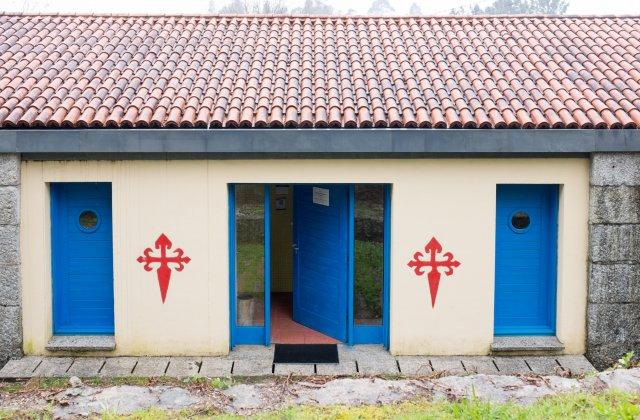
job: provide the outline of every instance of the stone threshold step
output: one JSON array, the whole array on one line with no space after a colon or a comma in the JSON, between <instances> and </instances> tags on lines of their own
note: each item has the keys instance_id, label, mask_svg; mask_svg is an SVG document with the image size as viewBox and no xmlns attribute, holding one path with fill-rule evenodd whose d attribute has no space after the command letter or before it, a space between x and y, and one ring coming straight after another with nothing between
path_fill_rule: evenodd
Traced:
<instances>
[{"instance_id":1,"label":"stone threshold step","mask_svg":"<svg viewBox=\"0 0 640 420\"><path fill-rule=\"evenodd\" d=\"M528 352L559 352L564 350L564 345L554 336L501 336L499 337L495 337L491 347L492 353Z\"/></svg>"},{"instance_id":2,"label":"stone threshold step","mask_svg":"<svg viewBox=\"0 0 640 420\"><path fill-rule=\"evenodd\" d=\"M46 345L46 350L54 352L79 352L102 351L110 351L114 350L116 346L114 336L108 335L57 335L52 337Z\"/></svg>"}]
</instances>

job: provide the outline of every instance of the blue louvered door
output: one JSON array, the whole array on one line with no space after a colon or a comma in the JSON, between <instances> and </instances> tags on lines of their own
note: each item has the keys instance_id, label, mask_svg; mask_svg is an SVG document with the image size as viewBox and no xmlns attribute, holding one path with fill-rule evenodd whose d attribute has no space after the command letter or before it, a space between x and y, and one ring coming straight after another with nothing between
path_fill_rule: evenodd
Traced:
<instances>
[{"instance_id":1,"label":"blue louvered door","mask_svg":"<svg viewBox=\"0 0 640 420\"><path fill-rule=\"evenodd\" d=\"M106 183L51 183L52 262L53 282L53 334L114 334L113 266L112 235L111 185Z\"/></svg>"},{"instance_id":2,"label":"blue louvered door","mask_svg":"<svg viewBox=\"0 0 640 420\"><path fill-rule=\"evenodd\" d=\"M295 241L293 307L293 318L297 322L341 341L347 340L348 225L349 186L345 185L297 185L294 189L294 233Z\"/></svg>"},{"instance_id":3,"label":"blue louvered door","mask_svg":"<svg viewBox=\"0 0 640 420\"><path fill-rule=\"evenodd\" d=\"M551 335L555 333L556 293L557 201L558 189L557 185L498 185L497 190L495 278L494 334L499 335Z\"/></svg>"}]
</instances>

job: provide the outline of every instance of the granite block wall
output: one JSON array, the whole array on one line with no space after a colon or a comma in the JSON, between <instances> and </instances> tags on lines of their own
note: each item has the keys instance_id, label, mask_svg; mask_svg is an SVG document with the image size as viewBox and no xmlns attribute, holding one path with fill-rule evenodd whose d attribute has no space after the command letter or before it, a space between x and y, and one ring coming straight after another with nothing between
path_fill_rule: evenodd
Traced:
<instances>
[{"instance_id":1,"label":"granite block wall","mask_svg":"<svg viewBox=\"0 0 640 420\"><path fill-rule=\"evenodd\" d=\"M589 282L587 332L587 357L599 369L611 366L622 354L634 350L638 355L640 347L640 154L606 153L592 155L590 185L590 233L589 256Z\"/></svg>"},{"instance_id":2,"label":"granite block wall","mask_svg":"<svg viewBox=\"0 0 640 420\"><path fill-rule=\"evenodd\" d=\"M22 340L21 309L20 276L19 233L20 219L19 215L20 197L20 155L8 154L0 154L0 367L11 357L21 356Z\"/></svg>"}]
</instances>

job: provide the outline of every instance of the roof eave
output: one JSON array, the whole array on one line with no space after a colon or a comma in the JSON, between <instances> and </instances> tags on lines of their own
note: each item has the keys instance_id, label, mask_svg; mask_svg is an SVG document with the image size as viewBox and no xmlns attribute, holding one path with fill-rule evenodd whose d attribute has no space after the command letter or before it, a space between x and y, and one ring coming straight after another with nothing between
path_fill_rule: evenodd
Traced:
<instances>
[{"instance_id":1,"label":"roof eave","mask_svg":"<svg viewBox=\"0 0 640 420\"><path fill-rule=\"evenodd\" d=\"M640 152L640 130L563 130L399 129L71 129L44 130L0 130L0 153L16 153L38 157L82 156L93 158L124 158L135 156L142 158L183 156L231 158L254 157L383 157L390 158L459 155L522 156L535 155L585 155L595 152Z\"/></svg>"}]
</instances>

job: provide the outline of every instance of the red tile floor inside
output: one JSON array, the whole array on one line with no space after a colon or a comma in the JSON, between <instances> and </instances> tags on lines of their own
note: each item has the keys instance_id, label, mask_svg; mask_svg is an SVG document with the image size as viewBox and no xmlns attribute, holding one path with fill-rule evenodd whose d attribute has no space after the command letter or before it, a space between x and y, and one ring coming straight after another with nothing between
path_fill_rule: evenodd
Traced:
<instances>
[{"instance_id":1,"label":"red tile floor inside","mask_svg":"<svg viewBox=\"0 0 640 420\"><path fill-rule=\"evenodd\" d=\"M337 344L339 341L298 323L292 319L292 297L290 293L273 293L271 296L271 342L277 344Z\"/></svg>"}]
</instances>

